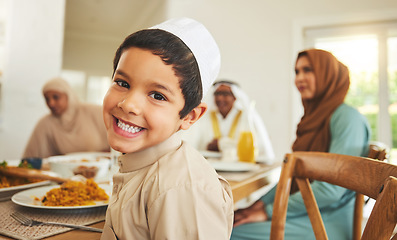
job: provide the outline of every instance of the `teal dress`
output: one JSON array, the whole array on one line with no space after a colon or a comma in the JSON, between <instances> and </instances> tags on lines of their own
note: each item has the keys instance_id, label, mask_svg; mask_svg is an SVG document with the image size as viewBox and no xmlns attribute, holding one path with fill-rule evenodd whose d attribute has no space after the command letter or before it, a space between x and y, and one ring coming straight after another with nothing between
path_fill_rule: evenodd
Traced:
<instances>
[{"instance_id":1,"label":"teal dress","mask_svg":"<svg viewBox=\"0 0 397 240\"><path fill-rule=\"evenodd\" d=\"M352 238L353 213L354 207L355 193L351 191L341 187L318 181L313 181L311 185L319 207L329 239L332 240L343 240ZM360 114L357 110L345 104L341 104L332 115L330 122L330 126L331 138L329 152L334 153L356 156L367 156L370 135L370 129L366 118ZM287 218L285 228L285 239L302 240L306 240L315 239L311 224L306 211L300 192L291 195L288 203ZM265 204L270 221L244 224L234 228L231 237L232 240L264 240L270 238L271 219L276 187L260 198Z\"/></svg>"}]
</instances>

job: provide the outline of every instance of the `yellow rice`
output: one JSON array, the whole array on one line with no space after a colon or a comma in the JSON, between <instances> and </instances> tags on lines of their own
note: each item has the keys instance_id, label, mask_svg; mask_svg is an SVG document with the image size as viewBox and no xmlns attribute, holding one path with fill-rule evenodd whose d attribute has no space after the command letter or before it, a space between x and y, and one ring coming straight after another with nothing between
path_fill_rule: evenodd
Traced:
<instances>
[{"instance_id":1,"label":"yellow rice","mask_svg":"<svg viewBox=\"0 0 397 240\"><path fill-rule=\"evenodd\" d=\"M110 198L103 189L99 187L95 181L91 179L87 179L86 182L74 181L69 181L62 184L59 188L55 188L51 190L46 193L42 200L42 204L46 206L76 206L91 205L95 205L95 201L106 201Z\"/></svg>"}]
</instances>

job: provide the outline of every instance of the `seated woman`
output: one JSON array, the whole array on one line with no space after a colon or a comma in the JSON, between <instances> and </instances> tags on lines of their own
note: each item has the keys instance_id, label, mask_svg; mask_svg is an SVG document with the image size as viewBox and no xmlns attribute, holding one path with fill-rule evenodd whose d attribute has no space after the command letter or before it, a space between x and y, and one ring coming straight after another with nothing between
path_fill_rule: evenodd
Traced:
<instances>
[{"instance_id":1,"label":"seated woman","mask_svg":"<svg viewBox=\"0 0 397 240\"><path fill-rule=\"evenodd\" d=\"M244 93L237 83L226 80L222 80L214 83L210 90L206 100L209 109L202 119L197 122L197 126L194 126L185 133L184 139L189 142L199 150L220 151L222 141L227 144L232 145L236 148L241 131L246 130L247 125L251 122L251 126L255 139L255 143L258 154L256 160L264 162L271 163L275 157L271 142L268 135L267 131L262 119L255 109L250 108L250 100L246 93Z\"/></svg>"},{"instance_id":2,"label":"seated woman","mask_svg":"<svg viewBox=\"0 0 397 240\"><path fill-rule=\"evenodd\" d=\"M94 105L80 103L78 99L67 82L60 78L54 78L46 83L43 87L43 94L46 101L47 105L51 112L40 119L36 126L24 151L23 158L35 157L42 158L57 155L61 155L73 152L102 151L111 151L107 141L107 136L102 114L102 107Z\"/></svg>"},{"instance_id":3,"label":"seated woman","mask_svg":"<svg viewBox=\"0 0 397 240\"><path fill-rule=\"evenodd\" d=\"M304 110L304 114L297 128L297 137L292 147L292 151L310 151L327 152L357 156L366 156L370 137L370 129L366 119L358 111L343 102L348 91L350 82L348 68L337 60L331 53L322 50L312 49L299 53L295 67L296 76L295 83L301 95ZM329 239L351 239L352 233L353 216L355 193L341 187L318 181L313 181L311 185L321 213ZM231 239L262 239L269 239L273 204L276 186L248 208L235 211L234 228ZM292 189L288 204L287 217L285 229L285 239L315 239L311 224L306 211L300 192Z\"/></svg>"}]
</instances>

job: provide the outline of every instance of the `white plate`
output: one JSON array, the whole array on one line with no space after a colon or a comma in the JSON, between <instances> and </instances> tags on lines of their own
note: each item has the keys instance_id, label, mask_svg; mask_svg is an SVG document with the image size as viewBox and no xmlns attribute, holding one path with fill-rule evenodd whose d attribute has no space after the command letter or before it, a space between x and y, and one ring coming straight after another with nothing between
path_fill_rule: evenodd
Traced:
<instances>
[{"instance_id":1,"label":"white plate","mask_svg":"<svg viewBox=\"0 0 397 240\"><path fill-rule=\"evenodd\" d=\"M14 195L11 199L15 204L27 207L35 208L48 209L76 209L91 208L104 206L108 206L108 201L97 201L95 205L73 206L47 206L41 205L41 201L35 201L34 198L36 197L40 199L50 190L54 188L58 188L60 185L51 185L53 186L48 186L31 189L20 192ZM111 186L108 184L99 184L99 187L103 188L108 195L111 196Z\"/></svg>"},{"instance_id":2,"label":"white plate","mask_svg":"<svg viewBox=\"0 0 397 240\"><path fill-rule=\"evenodd\" d=\"M50 184L50 181L41 181L39 182L31 183L15 186L3 188L0 188L0 198L10 197L16 193L25 189L34 188L34 187L38 187Z\"/></svg>"},{"instance_id":3,"label":"white plate","mask_svg":"<svg viewBox=\"0 0 397 240\"><path fill-rule=\"evenodd\" d=\"M39 182L31 183L20 185L9 187L4 188L0 188L0 198L5 198L9 197L10 198L16 193L25 189L26 189L43 186L47 185L51 183L51 181L41 181ZM6 161L8 166L17 166L20 164L21 160L19 159L7 159L9 160L4 160Z\"/></svg>"},{"instance_id":4,"label":"white plate","mask_svg":"<svg viewBox=\"0 0 397 240\"><path fill-rule=\"evenodd\" d=\"M234 162L218 161L212 160L208 162L213 166L215 170L219 171L232 172L240 172L251 171L257 169L260 167L254 164L241 162Z\"/></svg>"},{"instance_id":5,"label":"white plate","mask_svg":"<svg viewBox=\"0 0 397 240\"><path fill-rule=\"evenodd\" d=\"M211 151L200 151L201 154L206 158L220 158L222 157L222 153L221 152Z\"/></svg>"}]
</instances>

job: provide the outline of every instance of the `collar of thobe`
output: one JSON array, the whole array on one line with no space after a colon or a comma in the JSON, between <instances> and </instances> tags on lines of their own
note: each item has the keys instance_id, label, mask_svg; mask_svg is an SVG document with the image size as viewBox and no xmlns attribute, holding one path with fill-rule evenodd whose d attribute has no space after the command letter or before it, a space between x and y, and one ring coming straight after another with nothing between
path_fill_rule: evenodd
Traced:
<instances>
[{"instance_id":1,"label":"collar of thobe","mask_svg":"<svg viewBox=\"0 0 397 240\"><path fill-rule=\"evenodd\" d=\"M182 142L180 134L177 132L170 137L166 140L156 145L140 151L132 153L128 153L121 156L118 159L119 164L121 173L125 173L135 171L146 167L153 164L157 161L163 156L169 152L177 150L181 145Z\"/></svg>"},{"instance_id":2,"label":"collar of thobe","mask_svg":"<svg viewBox=\"0 0 397 240\"><path fill-rule=\"evenodd\" d=\"M234 138L235 133L237 126L238 123L242 113L242 111L234 107L233 107L228 114L225 119L229 119L233 117L231 116L234 116L234 118L231 126L229 130L228 137L230 138ZM219 111L212 111L211 114L211 120L215 139L219 139L223 136L222 135L219 125L218 118L223 118Z\"/></svg>"}]
</instances>

